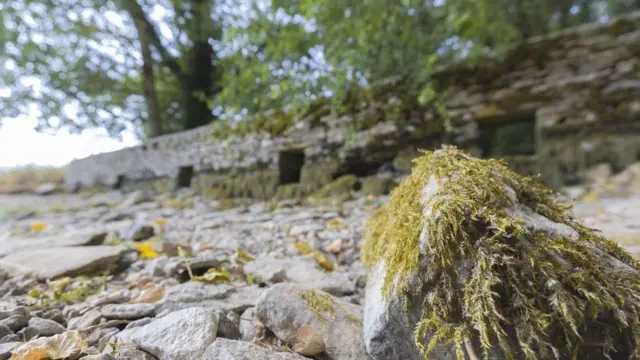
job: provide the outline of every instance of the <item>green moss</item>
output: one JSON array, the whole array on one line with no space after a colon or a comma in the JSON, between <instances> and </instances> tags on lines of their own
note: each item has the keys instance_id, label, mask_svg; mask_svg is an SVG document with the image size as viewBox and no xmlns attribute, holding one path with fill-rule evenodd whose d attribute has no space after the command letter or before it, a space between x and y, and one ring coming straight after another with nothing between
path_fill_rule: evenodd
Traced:
<instances>
[{"instance_id":1,"label":"green moss","mask_svg":"<svg viewBox=\"0 0 640 360\"><path fill-rule=\"evenodd\" d=\"M345 175L326 185L319 190L313 193L306 199L308 203L315 205L325 204L332 205L340 204L354 197L353 194L359 184L359 179L353 175Z\"/></svg>"},{"instance_id":2,"label":"green moss","mask_svg":"<svg viewBox=\"0 0 640 360\"><path fill-rule=\"evenodd\" d=\"M439 151L427 152L415 160L412 172L392 193L392 198L370 217L365 228L362 260L368 267L382 261L387 270L382 291L386 299L395 294L408 305L413 295L408 285L409 276L423 266L424 280L431 284L431 294L424 300L422 317L415 329L415 342L426 358L436 345L455 344L458 350L458 358L463 359L464 340L478 335L485 352L495 338L508 359L514 355L513 341L517 343L527 359L551 359L556 348L563 358L577 357L586 331L585 324L613 313L614 321L601 327L606 352L615 340L621 339L630 347L635 359L639 356L640 308L640 276L616 270L601 261L588 248L594 246L638 270L638 263L622 248L574 220L568 206L558 203L547 188L508 169L503 162L492 159L485 160L474 158L455 148L446 147ZM514 190L519 201L554 222L565 224L577 231L581 238L576 241L534 232L503 211L512 202L501 184L506 184ZM448 179L427 202L433 211L423 216L422 190L432 176L436 179ZM419 237L425 228L427 242L421 253ZM431 343L422 343L427 333L433 334ZM457 276L458 270L465 273L464 279ZM456 281L462 281L461 286L454 286Z\"/></svg>"},{"instance_id":3,"label":"green moss","mask_svg":"<svg viewBox=\"0 0 640 360\"><path fill-rule=\"evenodd\" d=\"M376 196L381 195L388 194L393 187L393 179L389 176L370 176L362 179L362 193L365 195L372 195Z\"/></svg>"},{"instance_id":4,"label":"green moss","mask_svg":"<svg viewBox=\"0 0 640 360\"><path fill-rule=\"evenodd\" d=\"M278 201L293 199L301 199L304 197L305 193L304 187L298 183L294 183L292 184L288 184L279 186L275 196L274 196L273 200L277 202Z\"/></svg>"},{"instance_id":5,"label":"green moss","mask_svg":"<svg viewBox=\"0 0 640 360\"><path fill-rule=\"evenodd\" d=\"M412 160L418 156L417 152L411 151L402 151L397 153L392 163L395 169L402 172L407 173L411 171L412 164Z\"/></svg>"},{"instance_id":6,"label":"green moss","mask_svg":"<svg viewBox=\"0 0 640 360\"><path fill-rule=\"evenodd\" d=\"M305 164L301 171L300 183L304 186L305 192L310 193L320 189L333 181L333 177L339 166L339 161L335 160L327 160L329 161Z\"/></svg>"},{"instance_id":7,"label":"green moss","mask_svg":"<svg viewBox=\"0 0 640 360\"><path fill-rule=\"evenodd\" d=\"M326 320L323 313L327 313L331 318L333 320L335 320L335 313L334 306L336 306L342 311L346 318L353 321L358 321L357 317L349 312L338 302L328 294L322 294L312 289L303 292L301 296L307 303L309 307L316 317L316 318L320 323L323 328L326 327Z\"/></svg>"}]
</instances>

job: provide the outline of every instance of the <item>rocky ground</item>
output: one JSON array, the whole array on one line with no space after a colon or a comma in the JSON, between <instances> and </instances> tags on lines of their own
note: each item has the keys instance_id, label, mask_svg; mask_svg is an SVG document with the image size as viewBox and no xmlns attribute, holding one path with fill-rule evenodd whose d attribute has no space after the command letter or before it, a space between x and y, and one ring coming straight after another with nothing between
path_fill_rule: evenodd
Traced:
<instances>
[{"instance_id":1,"label":"rocky ground","mask_svg":"<svg viewBox=\"0 0 640 360\"><path fill-rule=\"evenodd\" d=\"M337 207L307 207L283 203L278 206L261 203L221 210L219 203L185 194L175 197L151 197L139 192L126 195L112 193L89 196L71 195L17 195L0 197L0 359L306 359L369 359L362 338L362 316L366 272L359 259L361 233L366 219L387 197L360 198ZM575 213L590 226L598 228L640 254L640 196L623 198L607 198L576 204Z\"/></svg>"}]
</instances>

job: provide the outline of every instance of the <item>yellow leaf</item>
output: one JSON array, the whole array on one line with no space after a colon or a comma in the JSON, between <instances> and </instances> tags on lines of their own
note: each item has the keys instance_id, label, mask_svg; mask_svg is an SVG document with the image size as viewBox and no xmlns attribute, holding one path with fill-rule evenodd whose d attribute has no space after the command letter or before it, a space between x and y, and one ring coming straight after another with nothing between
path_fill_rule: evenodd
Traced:
<instances>
[{"instance_id":1,"label":"yellow leaf","mask_svg":"<svg viewBox=\"0 0 640 360\"><path fill-rule=\"evenodd\" d=\"M237 250L235 256L238 261L243 262L248 262L253 261L255 260L255 256L252 255L252 254L239 250Z\"/></svg>"},{"instance_id":2,"label":"yellow leaf","mask_svg":"<svg viewBox=\"0 0 640 360\"><path fill-rule=\"evenodd\" d=\"M334 229L341 230L350 228L341 220L343 219L340 218L332 218L327 224L327 228L331 230Z\"/></svg>"},{"instance_id":3,"label":"yellow leaf","mask_svg":"<svg viewBox=\"0 0 640 360\"><path fill-rule=\"evenodd\" d=\"M30 228L31 228L31 231L38 232L42 231L46 229L48 225L45 223L41 222L37 222L37 223L32 224Z\"/></svg>"},{"instance_id":4,"label":"yellow leaf","mask_svg":"<svg viewBox=\"0 0 640 360\"><path fill-rule=\"evenodd\" d=\"M584 196L582 200L585 202L591 202L596 201L600 199L600 197L597 193L593 192L590 192Z\"/></svg>"},{"instance_id":5,"label":"yellow leaf","mask_svg":"<svg viewBox=\"0 0 640 360\"><path fill-rule=\"evenodd\" d=\"M206 273L201 276L195 276L191 279L194 281L198 281L210 283L223 282L227 282L231 281L231 277L227 270L225 269L219 271L214 268L210 268Z\"/></svg>"},{"instance_id":6,"label":"yellow leaf","mask_svg":"<svg viewBox=\"0 0 640 360\"><path fill-rule=\"evenodd\" d=\"M322 268L328 271L333 271L335 267L334 266L324 255L317 251L313 251L313 257Z\"/></svg>"},{"instance_id":7,"label":"yellow leaf","mask_svg":"<svg viewBox=\"0 0 640 360\"><path fill-rule=\"evenodd\" d=\"M168 223L169 222L165 219L163 218L159 218L155 220L155 222L158 226L163 227L167 225Z\"/></svg>"},{"instance_id":8,"label":"yellow leaf","mask_svg":"<svg viewBox=\"0 0 640 360\"><path fill-rule=\"evenodd\" d=\"M144 243L136 243L133 245L140 253L141 258L151 259L156 258L160 254L154 250L153 249L153 242L146 242Z\"/></svg>"},{"instance_id":9,"label":"yellow leaf","mask_svg":"<svg viewBox=\"0 0 640 360\"><path fill-rule=\"evenodd\" d=\"M310 254L312 251L312 250L306 243L300 242L296 242L295 245L296 248L304 255Z\"/></svg>"},{"instance_id":10,"label":"yellow leaf","mask_svg":"<svg viewBox=\"0 0 640 360\"><path fill-rule=\"evenodd\" d=\"M49 337L45 337L34 339L13 349L11 360L33 360L56 359L78 358L88 347L87 342L82 337L78 331L69 331Z\"/></svg>"}]
</instances>

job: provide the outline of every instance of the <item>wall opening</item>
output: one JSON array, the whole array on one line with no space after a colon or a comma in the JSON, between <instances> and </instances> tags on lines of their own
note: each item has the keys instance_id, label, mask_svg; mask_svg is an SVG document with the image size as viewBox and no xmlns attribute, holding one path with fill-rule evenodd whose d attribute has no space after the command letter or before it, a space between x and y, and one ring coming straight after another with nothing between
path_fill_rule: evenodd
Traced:
<instances>
[{"instance_id":1,"label":"wall opening","mask_svg":"<svg viewBox=\"0 0 640 360\"><path fill-rule=\"evenodd\" d=\"M279 184L282 185L300 182L301 173L305 160L305 155L303 150L288 150L279 152Z\"/></svg>"},{"instance_id":2,"label":"wall opening","mask_svg":"<svg viewBox=\"0 0 640 360\"><path fill-rule=\"evenodd\" d=\"M498 158L506 156L529 155L536 155L536 126L535 115L512 119L503 119L499 124L489 124L481 126L480 144L483 158Z\"/></svg>"},{"instance_id":3,"label":"wall opening","mask_svg":"<svg viewBox=\"0 0 640 360\"><path fill-rule=\"evenodd\" d=\"M176 189L185 188L190 188L191 186L194 170L193 171L193 166L182 166L184 167L180 167L176 181Z\"/></svg>"},{"instance_id":4,"label":"wall opening","mask_svg":"<svg viewBox=\"0 0 640 360\"><path fill-rule=\"evenodd\" d=\"M116 190L121 190L123 187L125 179L125 176L123 175L118 175L116 181L113 186L113 189Z\"/></svg>"}]
</instances>

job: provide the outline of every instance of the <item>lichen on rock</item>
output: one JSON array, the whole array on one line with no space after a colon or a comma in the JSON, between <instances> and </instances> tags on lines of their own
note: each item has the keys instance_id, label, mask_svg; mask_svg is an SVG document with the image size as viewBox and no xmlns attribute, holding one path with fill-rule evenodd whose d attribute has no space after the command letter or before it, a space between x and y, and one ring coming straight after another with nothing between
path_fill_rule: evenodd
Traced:
<instances>
[{"instance_id":1,"label":"lichen on rock","mask_svg":"<svg viewBox=\"0 0 640 360\"><path fill-rule=\"evenodd\" d=\"M638 263L622 248L573 219L569 205L560 204L547 188L508 169L502 161L477 159L453 147L444 147L415 159L412 173L392 192L390 200L370 217L365 228L362 260L371 268L384 267L376 294L389 305L395 297L405 312L414 311L409 317L417 352L426 358L437 348L448 347L449 356L463 359L483 354L485 359L605 358L585 356L584 348L590 348L587 354L608 354L614 350L637 359L640 354L640 280ZM367 341L381 341L381 326L374 326L375 335L367 335L367 309L365 309L365 337Z\"/></svg>"}]
</instances>

